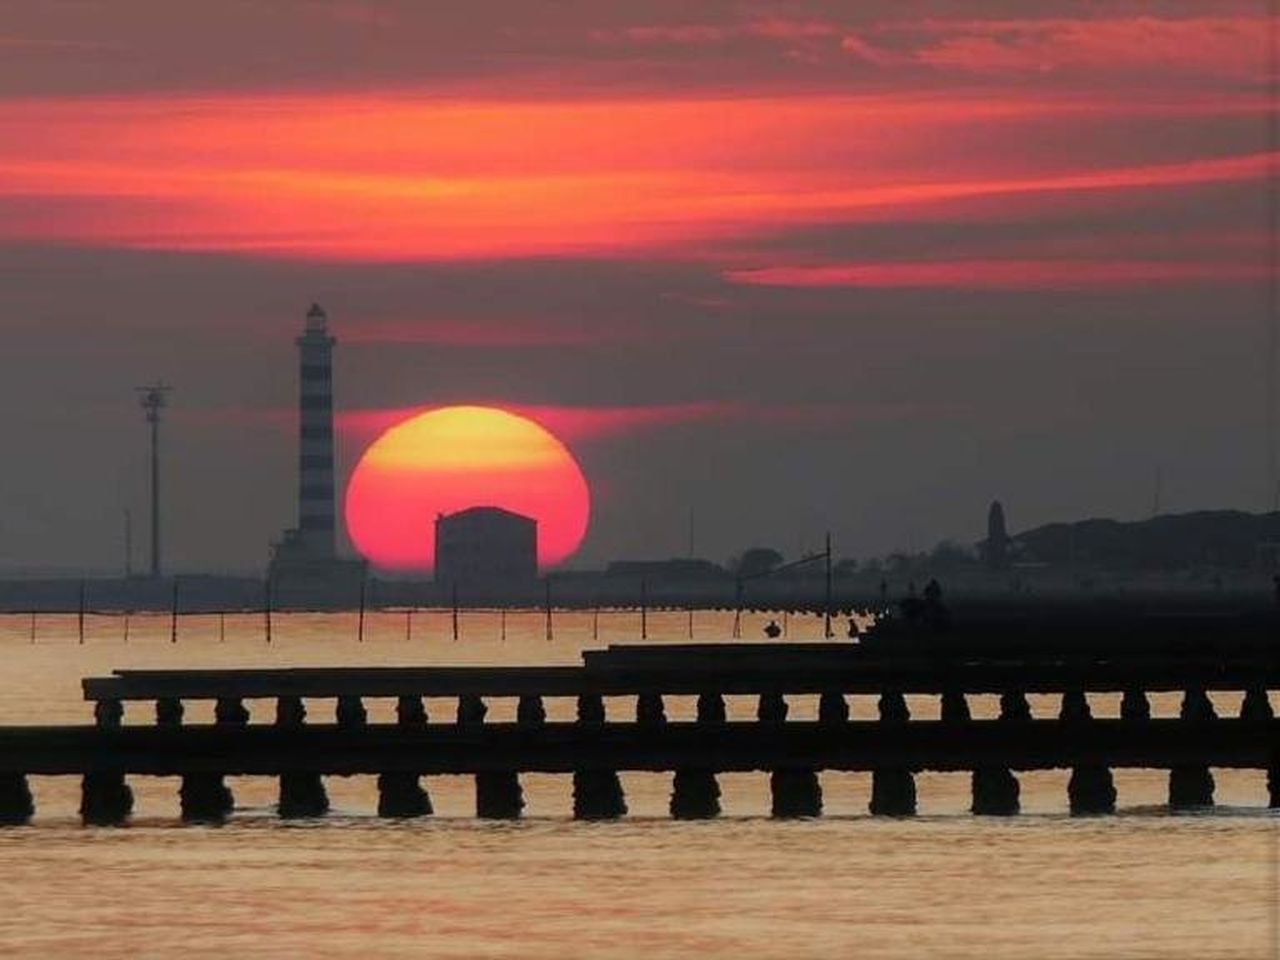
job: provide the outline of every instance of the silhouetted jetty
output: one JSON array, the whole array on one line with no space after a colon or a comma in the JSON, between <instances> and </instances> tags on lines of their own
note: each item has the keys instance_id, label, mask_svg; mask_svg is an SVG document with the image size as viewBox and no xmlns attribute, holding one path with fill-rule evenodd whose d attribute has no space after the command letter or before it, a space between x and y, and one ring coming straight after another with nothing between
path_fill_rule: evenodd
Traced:
<instances>
[{"instance_id":1,"label":"silhouetted jetty","mask_svg":"<svg viewBox=\"0 0 1280 960\"><path fill-rule=\"evenodd\" d=\"M972 812L991 816L1018 813L1020 771L1069 769L1068 800L1073 814L1103 814L1116 808L1113 769L1135 767L1169 770L1169 806L1180 809L1213 804L1212 767L1267 769L1271 806L1280 806L1279 727L1267 694L1280 688L1275 619L1251 616L1201 622L1088 624L1088 629L1046 621L948 627L945 633L888 624L862 643L619 645L585 653L580 666L127 670L83 680L84 695L94 706L94 725L0 728L0 823L23 823L33 814L27 775L79 775L86 823L119 824L131 814L130 776L180 776L182 816L197 821L223 820L234 808L226 776L278 777L280 816L320 816L328 810L325 776L375 775L383 817L417 817L433 810L422 776L461 774L474 776L478 817L518 818L524 806L520 775L533 772L572 775L574 817L612 820L628 811L619 772L652 771L673 774L670 814L677 818L710 818L720 813L719 773L756 770L770 774L774 816L818 816L822 809L821 771L870 771L873 815L906 816L915 813L917 772L962 770L972 775ZM1171 691L1182 695L1179 717L1152 718L1148 696ZM1119 718L1095 718L1086 694L1121 693ZM966 698L977 693L1000 697L999 718L974 720ZM1218 716L1208 694L1219 690L1244 694L1239 716ZM921 720L910 715L907 695L938 697L940 720ZM787 700L794 695L818 695L818 719L794 720ZM848 696L875 696L879 719L850 721ZM123 725L124 703L153 703L155 724ZM576 721L548 721L546 698L569 698L576 704ZM696 696L695 719L669 720L666 697ZM724 697L755 697L755 719L729 720ZM395 701L395 723L369 723L366 704L375 698ZM1030 693L1060 696L1055 716L1034 718L1026 699ZM214 724L187 724L184 707L195 700L214 703ZM498 698L516 700L516 722L489 722L489 705ZM427 697L453 700L449 715L427 715Z\"/></svg>"}]
</instances>

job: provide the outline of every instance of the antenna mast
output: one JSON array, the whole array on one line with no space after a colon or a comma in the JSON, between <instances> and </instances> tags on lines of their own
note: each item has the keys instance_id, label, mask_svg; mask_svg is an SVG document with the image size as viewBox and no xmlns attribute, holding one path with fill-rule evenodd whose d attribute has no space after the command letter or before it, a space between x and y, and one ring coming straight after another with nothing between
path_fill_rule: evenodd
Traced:
<instances>
[{"instance_id":1,"label":"antenna mast","mask_svg":"<svg viewBox=\"0 0 1280 960\"><path fill-rule=\"evenodd\" d=\"M153 578L159 578L161 571L160 535L160 483L159 460L159 428L161 411L167 404L167 396L173 389L159 380L154 384L136 388L150 433L150 474L151 546L150 573Z\"/></svg>"}]
</instances>

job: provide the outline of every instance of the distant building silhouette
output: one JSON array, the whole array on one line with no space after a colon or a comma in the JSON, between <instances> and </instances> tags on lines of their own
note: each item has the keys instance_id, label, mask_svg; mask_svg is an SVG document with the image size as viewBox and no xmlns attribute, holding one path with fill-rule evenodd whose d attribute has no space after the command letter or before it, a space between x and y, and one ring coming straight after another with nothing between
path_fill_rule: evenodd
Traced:
<instances>
[{"instance_id":1,"label":"distant building silhouette","mask_svg":"<svg viewBox=\"0 0 1280 960\"><path fill-rule=\"evenodd\" d=\"M988 513L987 524L987 537L982 546L982 557L989 569L996 570L1006 569L1010 562L1010 539L1007 532L1003 505L997 500L991 503Z\"/></svg>"},{"instance_id":2,"label":"distant building silhouette","mask_svg":"<svg viewBox=\"0 0 1280 960\"><path fill-rule=\"evenodd\" d=\"M537 579L537 521L497 507L481 506L438 517L435 524L435 581L452 585L491 588L530 583Z\"/></svg>"}]
</instances>

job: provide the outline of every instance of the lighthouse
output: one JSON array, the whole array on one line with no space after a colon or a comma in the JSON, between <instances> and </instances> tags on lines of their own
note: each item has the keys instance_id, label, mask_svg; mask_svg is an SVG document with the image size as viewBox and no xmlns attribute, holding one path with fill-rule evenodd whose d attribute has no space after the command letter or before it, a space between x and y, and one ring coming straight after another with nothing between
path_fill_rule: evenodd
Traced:
<instances>
[{"instance_id":1,"label":"lighthouse","mask_svg":"<svg viewBox=\"0 0 1280 960\"><path fill-rule=\"evenodd\" d=\"M316 608L352 606L359 599L367 569L363 561L337 555L337 528L334 417L333 352L337 341L329 331L329 318L321 306L313 303L307 312L302 333L294 340L298 349L298 370L297 523L272 547L266 588L268 600L276 605Z\"/></svg>"},{"instance_id":2,"label":"lighthouse","mask_svg":"<svg viewBox=\"0 0 1280 960\"><path fill-rule=\"evenodd\" d=\"M304 332L296 341L299 352L299 449L298 472L298 535L301 547L315 559L332 559L335 555L335 521L332 357L336 339L329 334L327 314L318 304L313 303L306 315Z\"/></svg>"}]
</instances>

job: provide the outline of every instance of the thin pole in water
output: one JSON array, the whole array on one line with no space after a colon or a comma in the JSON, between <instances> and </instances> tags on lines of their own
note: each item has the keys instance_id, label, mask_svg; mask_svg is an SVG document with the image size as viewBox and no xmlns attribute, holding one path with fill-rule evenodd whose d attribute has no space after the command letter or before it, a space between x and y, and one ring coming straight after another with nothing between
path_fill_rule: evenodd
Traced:
<instances>
[{"instance_id":1,"label":"thin pole in water","mask_svg":"<svg viewBox=\"0 0 1280 960\"><path fill-rule=\"evenodd\" d=\"M506 618L507 612L505 607L500 609L500 640L505 643L506 637Z\"/></svg>"},{"instance_id":2,"label":"thin pole in water","mask_svg":"<svg viewBox=\"0 0 1280 960\"><path fill-rule=\"evenodd\" d=\"M546 640L550 643L553 639L552 600L551 587L551 578L549 573L545 579L545 626Z\"/></svg>"},{"instance_id":3,"label":"thin pole in water","mask_svg":"<svg viewBox=\"0 0 1280 960\"><path fill-rule=\"evenodd\" d=\"M458 642L460 633L459 627L458 596L457 584L453 583L451 590L451 620L452 638L454 642Z\"/></svg>"},{"instance_id":4,"label":"thin pole in water","mask_svg":"<svg viewBox=\"0 0 1280 960\"><path fill-rule=\"evenodd\" d=\"M782 612L782 637L785 638L788 636L789 628L789 611L785 608Z\"/></svg>"},{"instance_id":5,"label":"thin pole in water","mask_svg":"<svg viewBox=\"0 0 1280 960\"><path fill-rule=\"evenodd\" d=\"M174 576L173 581L171 607L171 643L177 644L178 634L178 614L179 610L178 606L179 596L179 578Z\"/></svg>"},{"instance_id":6,"label":"thin pole in water","mask_svg":"<svg viewBox=\"0 0 1280 960\"><path fill-rule=\"evenodd\" d=\"M264 614L265 636L265 640L268 645L272 643L272 595L271 580L269 576L264 582L264 603L263 608Z\"/></svg>"},{"instance_id":7,"label":"thin pole in water","mask_svg":"<svg viewBox=\"0 0 1280 960\"><path fill-rule=\"evenodd\" d=\"M359 643L364 643L366 598L367 586L367 578L362 578L360 586L359 604L358 625L357 639Z\"/></svg>"},{"instance_id":8,"label":"thin pole in water","mask_svg":"<svg viewBox=\"0 0 1280 960\"><path fill-rule=\"evenodd\" d=\"M598 600L593 609L592 633L593 641L598 641L599 637L599 619L600 609Z\"/></svg>"},{"instance_id":9,"label":"thin pole in water","mask_svg":"<svg viewBox=\"0 0 1280 960\"><path fill-rule=\"evenodd\" d=\"M219 611L219 643L225 643L225 612Z\"/></svg>"},{"instance_id":10,"label":"thin pole in water","mask_svg":"<svg viewBox=\"0 0 1280 960\"><path fill-rule=\"evenodd\" d=\"M78 641L82 646L85 642L85 622L86 600L86 586L84 580L81 580L79 586L78 613Z\"/></svg>"},{"instance_id":11,"label":"thin pole in water","mask_svg":"<svg viewBox=\"0 0 1280 960\"><path fill-rule=\"evenodd\" d=\"M825 540L825 594L824 617L824 638L829 639L833 638L832 621L832 604L833 580L831 534L827 532Z\"/></svg>"},{"instance_id":12,"label":"thin pole in water","mask_svg":"<svg viewBox=\"0 0 1280 960\"><path fill-rule=\"evenodd\" d=\"M742 605L743 583L740 577L735 580L735 612L732 631L732 637L738 640L741 636L741 621Z\"/></svg>"},{"instance_id":13,"label":"thin pole in water","mask_svg":"<svg viewBox=\"0 0 1280 960\"><path fill-rule=\"evenodd\" d=\"M406 615L405 636L406 642L411 642L412 638L412 608L406 608Z\"/></svg>"},{"instance_id":14,"label":"thin pole in water","mask_svg":"<svg viewBox=\"0 0 1280 960\"><path fill-rule=\"evenodd\" d=\"M123 643L128 645L130 636L130 611L127 609L123 611Z\"/></svg>"},{"instance_id":15,"label":"thin pole in water","mask_svg":"<svg viewBox=\"0 0 1280 960\"><path fill-rule=\"evenodd\" d=\"M641 640L647 639L647 580L643 577L640 582L640 602L641 624Z\"/></svg>"},{"instance_id":16,"label":"thin pole in water","mask_svg":"<svg viewBox=\"0 0 1280 960\"><path fill-rule=\"evenodd\" d=\"M687 613L687 636L689 640L692 640L694 635L693 622L694 613L692 605L689 605Z\"/></svg>"},{"instance_id":17,"label":"thin pole in water","mask_svg":"<svg viewBox=\"0 0 1280 960\"><path fill-rule=\"evenodd\" d=\"M34 610L30 614L30 642L34 645L36 642L36 632L37 616Z\"/></svg>"}]
</instances>

